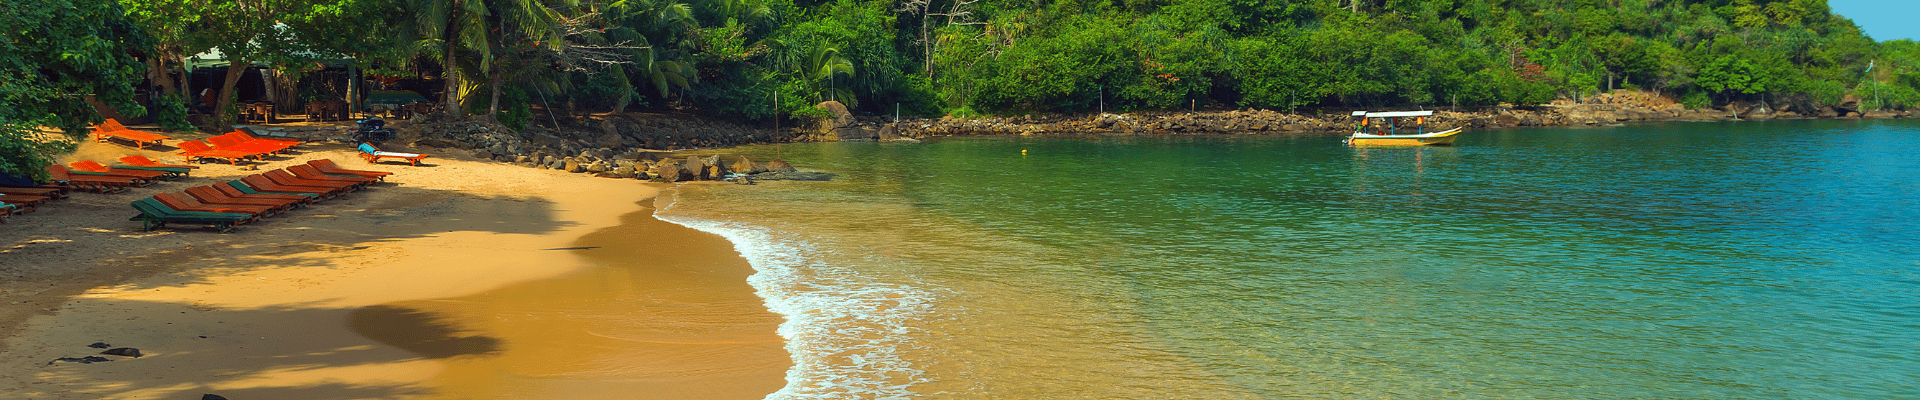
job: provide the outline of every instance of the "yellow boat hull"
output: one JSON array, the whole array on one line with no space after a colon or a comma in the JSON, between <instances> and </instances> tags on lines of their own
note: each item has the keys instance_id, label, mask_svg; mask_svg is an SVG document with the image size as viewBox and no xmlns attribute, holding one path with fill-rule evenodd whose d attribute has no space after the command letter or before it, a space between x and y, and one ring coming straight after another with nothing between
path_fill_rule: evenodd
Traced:
<instances>
[{"instance_id":1,"label":"yellow boat hull","mask_svg":"<svg viewBox=\"0 0 1920 400\"><path fill-rule=\"evenodd\" d=\"M1430 146L1451 145L1463 129L1458 128L1451 130L1437 133L1421 135L1371 135L1357 134L1348 138L1348 143L1353 145L1404 146Z\"/></svg>"}]
</instances>

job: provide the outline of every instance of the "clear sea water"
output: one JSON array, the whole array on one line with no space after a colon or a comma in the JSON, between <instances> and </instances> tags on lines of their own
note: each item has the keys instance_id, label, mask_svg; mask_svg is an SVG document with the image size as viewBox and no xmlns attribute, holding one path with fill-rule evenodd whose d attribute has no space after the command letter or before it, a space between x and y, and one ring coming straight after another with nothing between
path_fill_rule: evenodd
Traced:
<instances>
[{"instance_id":1,"label":"clear sea water","mask_svg":"<svg viewBox=\"0 0 1920 400\"><path fill-rule=\"evenodd\" d=\"M780 330L797 365L776 398L1010 398L1033 399L1298 398L1733 399L1790 398L1920 399L1920 121L1823 121L1667 123L1615 127L1468 131L1452 148L1354 148L1328 136L1096 137L943 137L922 143L819 143L728 149L761 160L781 157L804 169L838 173L835 181L683 186L663 195L660 218L727 236L758 271L750 280L770 309L788 318Z\"/></svg>"}]
</instances>

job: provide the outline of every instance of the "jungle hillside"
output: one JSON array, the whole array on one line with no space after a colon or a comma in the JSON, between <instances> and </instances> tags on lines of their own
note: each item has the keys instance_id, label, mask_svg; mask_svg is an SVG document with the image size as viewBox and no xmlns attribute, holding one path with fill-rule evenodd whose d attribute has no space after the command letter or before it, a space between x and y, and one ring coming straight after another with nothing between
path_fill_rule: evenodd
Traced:
<instances>
[{"instance_id":1,"label":"jungle hillside","mask_svg":"<svg viewBox=\"0 0 1920 400\"><path fill-rule=\"evenodd\" d=\"M667 110L749 121L825 116L820 102L832 99L866 115L964 116L1185 109L1456 108L1538 104L1628 88L1655 93L1696 108L1735 102L1785 103L1814 108L1855 97L1863 109L1906 109L1920 102L1920 45L1910 40L1875 41L1821 0L455 0L18 0L0 11L5 37L0 43L0 172L29 173L61 145L31 138L44 126L80 133L107 107L183 130L197 100L216 126L235 120L235 83L248 65L298 77L344 61L360 74L387 79L431 80L442 89L423 93L448 112L519 128L527 125L533 107L601 112ZM188 57L217 51L231 65L205 95L187 92Z\"/></svg>"}]
</instances>

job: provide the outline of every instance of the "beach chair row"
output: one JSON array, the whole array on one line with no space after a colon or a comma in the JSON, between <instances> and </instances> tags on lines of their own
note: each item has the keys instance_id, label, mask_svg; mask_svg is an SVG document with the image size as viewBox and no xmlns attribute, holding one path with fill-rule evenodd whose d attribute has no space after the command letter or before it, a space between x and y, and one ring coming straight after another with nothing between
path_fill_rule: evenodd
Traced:
<instances>
[{"instance_id":1,"label":"beach chair row","mask_svg":"<svg viewBox=\"0 0 1920 400\"><path fill-rule=\"evenodd\" d=\"M342 169L330 160L322 159L212 185L194 187L178 192L161 193L130 203L140 214L128 220L143 222L143 230L151 231L172 223L208 224L223 233L232 231L238 225L246 224L320 201L337 197L383 180L389 172Z\"/></svg>"},{"instance_id":2,"label":"beach chair row","mask_svg":"<svg viewBox=\"0 0 1920 400\"><path fill-rule=\"evenodd\" d=\"M66 188L49 186L33 187L22 187L0 186L0 223L8 222L12 217L36 210L41 206L51 201L63 199L68 197L68 192Z\"/></svg>"},{"instance_id":3,"label":"beach chair row","mask_svg":"<svg viewBox=\"0 0 1920 400\"><path fill-rule=\"evenodd\" d=\"M92 160L84 160L70 163L66 166L50 165L45 168L51 176L53 181L52 185L72 190L106 193L120 192L132 187L144 187L158 180L173 180L188 176L195 167L186 165L164 164L141 155L133 155L120 158L121 165L108 166Z\"/></svg>"},{"instance_id":4,"label":"beach chair row","mask_svg":"<svg viewBox=\"0 0 1920 400\"><path fill-rule=\"evenodd\" d=\"M236 165L239 161L251 159L262 160L271 155L284 153L303 142L295 140L284 140L260 138L238 129L229 133L200 140L180 142L179 147L182 151L178 153L186 158L189 163L196 161L205 162L217 160L223 160Z\"/></svg>"}]
</instances>

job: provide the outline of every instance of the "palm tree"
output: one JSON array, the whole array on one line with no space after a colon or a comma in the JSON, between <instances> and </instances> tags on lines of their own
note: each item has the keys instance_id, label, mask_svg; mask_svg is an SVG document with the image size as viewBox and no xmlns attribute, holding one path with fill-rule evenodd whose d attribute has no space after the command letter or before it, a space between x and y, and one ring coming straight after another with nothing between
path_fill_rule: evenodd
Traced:
<instances>
[{"instance_id":1,"label":"palm tree","mask_svg":"<svg viewBox=\"0 0 1920 400\"><path fill-rule=\"evenodd\" d=\"M443 99L443 107L450 112L459 112L462 86L457 52L463 50L485 56L491 53L486 34L488 7L484 0L411 0L409 9L415 10L418 20L413 30L401 30L401 43L412 43L411 54L437 61L442 65L445 88Z\"/></svg>"},{"instance_id":2,"label":"palm tree","mask_svg":"<svg viewBox=\"0 0 1920 400\"><path fill-rule=\"evenodd\" d=\"M842 101L850 106L857 104L852 91L847 88L837 88L835 82L840 74L854 75L854 64L848 59L840 55L840 50L835 46L822 44L815 47L809 54L800 71L801 75L809 84L813 85L817 101L822 97L828 100ZM822 80L826 81L826 86L822 89L819 85Z\"/></svg>"},{"instance_id":3,"label":"palm tree","mask_svg":"<svg viewBox=\"0 0 1920 400\"><path fill-rule=\"evenodd\" d=\"M616 78L623 91L612 110L621 111L630 101L635 88L629 76L636 76L653 87L661 97L667 96L671 87L688 88L694 72L690 64L669 56L669 50L687 45L685 32L697 26L691 7L676 0L620 0L608 6L604 12L612 24L605 35L609 40L631 44L634 48L631 53L634 65L621 69Z\"/></svg>"}]
</instances>

